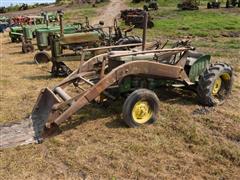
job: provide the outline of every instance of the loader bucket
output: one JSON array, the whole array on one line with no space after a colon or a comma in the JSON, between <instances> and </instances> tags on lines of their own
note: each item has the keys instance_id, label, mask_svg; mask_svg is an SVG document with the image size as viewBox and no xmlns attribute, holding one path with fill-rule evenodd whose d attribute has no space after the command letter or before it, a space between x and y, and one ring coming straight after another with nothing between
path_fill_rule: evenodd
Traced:
<instances>
[{"instance_id":1,"label":"loader bucket","mask_svg":"<svg viewBox=\"0 0 240 180\"><path fill-rule=\"evenodd\" d=\"M50 114L51 114L53 105L60 102L60 101L56 95L48 88L44 88L46 89L42 89L40 95L39 95L36 103L32 111L31 117L33 125L33 128L35 133L35 137L34 137L37 141L41 141L42 137L42 136L46 122L49 120Z\"/></svg>"}]
</instances>

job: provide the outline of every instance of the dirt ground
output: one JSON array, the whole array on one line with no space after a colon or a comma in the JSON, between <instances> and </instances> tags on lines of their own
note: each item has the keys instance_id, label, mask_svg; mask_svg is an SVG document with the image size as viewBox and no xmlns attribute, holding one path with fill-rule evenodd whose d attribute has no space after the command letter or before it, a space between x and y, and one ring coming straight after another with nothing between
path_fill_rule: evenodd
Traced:
<instances>
[{"instance_id":1,"label":"dirt ground","mask_svg":"<svg viewBox=\"0 0 240 180\"><path fill-rule=\"evenodd\" d=\"M127 128L122 120L121 111L123 101L116 101L108 108L97 105L91 105L85 108L72 117L70 121L61 126L62 133L46 140L41 145L32 144L19 147L0 150L0 179L236 179L240 179L240 104L240 66L239 62L240 50L226 51L224 57L213 57L213 61L224 61L232 65L234 69L234 83L232 95L222 106L211 108L204 108L198 104L197 97L192 91L168 88L159 89L158 95L160 99L160 119L153 125L136 129ZM21 54L21 44L11 43L7 33L3 33L1 37L0 49L1 53L0 63L0 123L8 123L23 119L29 115L39 93L43 87L53 87L62 78L52 78L49 73L51 64L43 65L36 65L33 61L34 53L26 54ZM218 49L214 47L199 47L200 50L213 53ZM99 10L101 19L107 17L106 23L112 21ZM78 63L69 63L72 68L76 67ZM194 38L195 43L204 39ZM105 12L111 12L109 4ZM112 0L117 4L113 5L118 9L117 0ZM223 37L222 42L232 37Z\"/></svg>"},{"instance_id":2,"label":"dirt ground","mask_svg":"<svg viewBox=\"0 0 240 180\"><path fill-rule=\"evenodd\" d=\"M97 24L99 21L100 20L104 21L104 22L106 26L110 26L113 25L113 21L115 17L119 15L120 11L126 9L127 7L127 6L124 2L124 1L115 0L111 0L109 4L105 7L103 9L99 9L95 18L94 18L92 22L93 24Z\"/></svg>"}]
</instances>

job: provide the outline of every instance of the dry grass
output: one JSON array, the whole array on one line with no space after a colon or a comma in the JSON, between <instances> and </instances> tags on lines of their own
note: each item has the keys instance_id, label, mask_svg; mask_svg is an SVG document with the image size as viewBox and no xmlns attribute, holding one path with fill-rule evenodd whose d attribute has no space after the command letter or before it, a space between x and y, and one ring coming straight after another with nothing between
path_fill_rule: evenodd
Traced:
<instances>
[{"instance_id":1,"label":"dry grass","mask_svg":"<svg viewBox=\"0 0 240 180\"><path fill-rule=\"evenodd\" d=\"M164 179L240 179L240 114L239 109L240 93L239 49L228 48L218 56L213 57L214 62L223 60L231 64L235 70L234 76L235 80L232 96L224 105L210 109L208 114L198 115L192 113L197 109L201 108L198 104L196 97L192 92L186 90L170 89L160 89L158 94L161 101L160 118L156 124L136 129L127 128L121 120L121 101L115 102L110 107L106 108L95 105L88 106L72 117L72 121L61 125L62 133L45 141L39 145L29 145L10 149L0 150L0 179L116 179ZM0 37L2 41L1 72L1 101L0 105L1 111L0 121L5 123L21 119L31 112L32 107L41 88L48 86L51 87L61 79L52 79L47 71L51 65L38 66L32 62L33 54L20 54L20 44L10 44L6 33ZM208 47L203 45L198 49L213 53L222 49L214 46ZM233 38L223 38L211 44L222 46L222 41L229 41ZM194 38L194 43L201 45L203 39ZM206 44L211 43L210 39L206 39Z\"/></svg>"}]
</instances>

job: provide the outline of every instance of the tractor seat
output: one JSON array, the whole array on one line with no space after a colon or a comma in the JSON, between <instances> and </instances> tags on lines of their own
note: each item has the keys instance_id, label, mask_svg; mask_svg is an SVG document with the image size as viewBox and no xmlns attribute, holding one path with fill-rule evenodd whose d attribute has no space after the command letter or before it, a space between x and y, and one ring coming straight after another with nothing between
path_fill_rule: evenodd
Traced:
<instances>
[{"instance_id":1,"label":"tractor seat","mask_svg":"<svg viewBox=\"0 0 240 180\"><path fill-rule=\"evenodd\" d=\"M195 51L189 50L188 53L188 57L197 58L198 58L204 55L205 54L201 53Z\"/></svg>"}]
</instances>

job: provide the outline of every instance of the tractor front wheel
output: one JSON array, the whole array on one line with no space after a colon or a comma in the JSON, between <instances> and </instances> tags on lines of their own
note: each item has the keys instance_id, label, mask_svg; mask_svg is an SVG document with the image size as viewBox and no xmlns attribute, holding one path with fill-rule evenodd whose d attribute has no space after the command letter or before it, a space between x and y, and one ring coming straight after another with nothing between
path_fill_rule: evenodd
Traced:
<instances>
[{"instance_id":1,"label":"tractor front wheel","mask_svg":"<svg viewBox=\"0 0 240 180\"><path fill-rule=\"evenodd\" d=\"M54 62L52 66L52 70L51 73L53 77L66 77L72 73L73 71L63 62Z\"/></svg>"},{"instance_id":2,"label":"tractor front wheel","mask_svg":"<svg viewBox=\"0 0 240 180\"><path fill-rule=\"evenodd\" d=\"M34 52L34 45L33 47L32 43L27 43L23 42L22 45L22 52L25 53Z\"/></svg>"},{"instance_id":3,"label":"tractor front wheel","mask_svg":"<svg viewBox=\"0 0 240 180\"><path fill-rule=\"evenodd\" d=\"M125 122L129 127L133 127L134 128L140 126L144 124L150 124L156 121L158 117L159 105L159 100L156 94L152 91L145 89L138 89L131 93L128 97L124 103L123 108L123 118Z\"/></svg>"},{"instance_id":4,"label":"tractor front wheel","mask_svg":"<svg viewBox=\"0 0 240 180\"><path fill-rule=\"evenodd\" d=\"M34 57L34 61L38 64L48 63L51 59L50 55L46 52L44 51L39 51L41 52L37 52Z\"/></svg>"},{"instance_id":5,"label":"tractor front wheel","mask_svg":"<svg viewBox=\"0 0 240 180\"><path fill-rule=\"evenodd\" d=\"M231 92L233 81L233 75L232 68L227 64L222 63L218 63L213 65L206 69L204 73L200 76L198 84L197 91L199 98L202 104L208 106L213 106L222 104L226 98L227 97L228 97Z\"/></svg>"}]
</instances>

